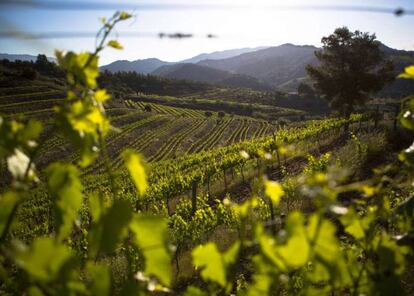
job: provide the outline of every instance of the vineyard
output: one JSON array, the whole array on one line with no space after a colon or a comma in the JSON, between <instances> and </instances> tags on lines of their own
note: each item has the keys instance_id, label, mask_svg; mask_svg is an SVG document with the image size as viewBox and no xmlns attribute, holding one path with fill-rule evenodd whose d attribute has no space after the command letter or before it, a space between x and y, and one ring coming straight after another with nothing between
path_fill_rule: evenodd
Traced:
<instances>
[{"instance_id":1,"label":"vineyard","mask_svg":"<svg viewBox=\"0 0 414 296\"><path fill-rule=\"evenodd\" d=\"M98 35L97 46L94 53L56 52L56 64L45 62L54 75L33 74L34 63L5 62L0 71L0 295L175 295L196 296L219 295L414 295L413 274L414 203L412 186L413 164L414 98L402 100L399 118L389 114L355 107L341 92L333 103L341 105L338 112L322 118L297 110L248 102L214 103L220 93L217 87L201 85L209 89L201 99L198 92L188 94L189 82L168 82L172 85L185 84L187 94L180 97L126 91L119 96L119 88L104 88L99 83L98 56L105 47L122 48L118 40L106 40L116 24L132 17L127 12L118 12L108 19L102 19L103 26ZM369 36L341 28L335 34L344 32L361 47ZM399 78L414 79L414 66L406 68ZM309 67L308 71L318 79L326 78L320 68ZM334 95L330 83L319 83L319 87ZM385 85L387 72L385 68L378 72ZM255 99L266 95L254 90ZM375 75L371 71L367 75L370 82ZM326 63L337 61L328 55ZM236 88L234 96L246 90ZM323 61L323 54L316 55Z\"/></svg>"},{"instance_id":2,"label":"vineyard","mask_svg":"<svg viewBox=\"0 0 414 296\"><path fill-rule=\"evenodd\" d=\"M277 128L276 124L250 117L226 114L223 118L216 115L206 116L204 110L175 107L154 103L149 103L127 99L111 102L111 105L106 108L106 112L111 120L114 130L107 139L107 147L111 160L111 165L118 168L121 163L120 151L126 148L130 148L140 152L147 157L148 161L154 162L178 157L186 153L199 152L255 138L260 138L273 133ZM74 162L77 158L76 152L72 150L68 142L58 135L49 136L49 124L53 119L53 107L58 105L64 100L65 92L61 86L51 83L45 87L41 81L36 84L26 86L6 87L0 87L0 113L4 114L6 118L14 118L21 116L41 120L45 125L45 132L40 136L45 139L42 148L42 157L38 160L40 167L45 167L50 163L63 158ZM102 167L102 163L98 163L87 170L90 172L98 170Z\"/></svg>"}]
</instances>

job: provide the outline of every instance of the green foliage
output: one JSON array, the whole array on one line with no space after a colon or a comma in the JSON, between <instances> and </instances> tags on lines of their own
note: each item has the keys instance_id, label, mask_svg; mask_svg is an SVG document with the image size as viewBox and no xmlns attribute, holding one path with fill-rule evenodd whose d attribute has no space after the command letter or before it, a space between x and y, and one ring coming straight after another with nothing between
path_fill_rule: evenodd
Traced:
<instances>
[{"instance_id":1,"label":"green foliage","mask_svg":"<svg viewBox=\"0 0 414 296\"><path fill-rule=\"evenodd\" d=\"M308 174L312 174L316 172L322 172L326 170L327 169L329 160L330 160L331 155L329 152L324 154L321 157L317 158L311 155L308 156L308 163L304 170L304 173Z\"/></svg>"},{"instance_id":2,"label":"green foliage","mask_svg":"<svg viewBox=\"0 0 414 296\"><path fill-rule=\"evenodd\" d=\"M57 239L61 240L67 237L70 233L79 211L82 205L83 198L82 193L82 185L79 179L78 172L75 166L71 165L66 165L59 163L53 163L46 171L48 182L48 187L53 201L55 214L55 227L57 235Z\"/></svg>"},{"instance_id":3,"label":"green foliage","mask_svg":"<svg viewBox=\"0 0 414 296\"><path fill-rule=\"evenodd\" d=\"M197 269L201 269L201 275L204 280L208 281L212 281L218 284L224 288L227 286L227 271L231 265L235 263L240 249L240 243L237 242L226 251L225 253L221 254L217 248L215 244L210 242L204 245L199 245L192 251L193 263ZM227 290L232 287L228 286Z\"/></svg>"},{"instance_id":4,"label":"green foliage","mask_svg":"<svg viewBox=\"0 0 414 296\"><path fill-rule=\"evenodd\" d=\"M271 200L275 205L278 205L282 196L284 195L284 192L282 187L278 182L270 181L266 181L265 184L265 192L266 194Z\"/></svg>"},{"instance_id":5,"label":"green foliage","mask_svg":"<svg viewBox=\"0 0 414 296\"><path fill-rule=\"evenodd\" d=\"M125 201L115 201L113 205L108 209L104 213L92 226L89 235L89 252L92 257L103 254L115 251L118 246L128 233L126 227L130 224L132 217L132 210L130 204Z\"/></svg>"},{"instance_id":6,"label":"green foliage","mask_svg":"<svg viewBox=\"0 0 414 296\"><path fill-rule=\"evenodd\" d=\"M50 283L59 279L64 267L68 263L72 256L70 249L66 246L53 239L52 236L48 238L36 238L29 248L19 244L16 245L14 252L16 263L19 267L23 269L35 280L46 283Z\"/></svg>"},{"instance_id":7,"label":"green foliage","mask_svg":"<svg viewBox=\"0 0 414 296\"><path fill-rule=\"evenodd\" d=\"M122 45L117 41L116 40L112 40L108 42L108 46L116 49L123 49Z\"/></svg>"},{"instance_id":8,"label":"green foliage","mask_svg":"<svg viewBox=\"0 0 414 296\"><path fill-rule=\"evenodd\" d=\"M136 244L141 250L145 259L145 273L149 276L156 276L164 285L169 286L171 282L170 258L167 246L165 243L167 235L167 222L162 218L144 215L136 215L131 223L131 230L135 235Z\"/></svg>"},{"instance_id":9,"label":"green foliage","mask_svg":"<svg viewBox=\"0 0 414 296\"><path fill-rule=\"evenodd\" d=\"M140 155L137 154L130 150L125 150L123 153L123 157L127 168L139 193L141 197L144 194L147 189L148 185L147 183L147 179L144 167L142 163Z\"/></svg>"},{"instance_id":10,"label":"green foliage","mask_svg":"<svg viewBox=\"0 0 414 296\"><path fill-rule=\"evenodd\" d=\"M223 286L227 285L226 284L226 272L223 260L219 251L214 243L207 243L209 244L199 246L192 251L193 258L193 262L196 268L202 268L201 274L204 280L211 280Z\"/></svg>"},{"instance_id":11,"label":"green foliage","mask_svg":"<svg viewBox=\"0 0 414 296\"><path fill-rule=\"evenodd\" d=\"M0 234L4 234L9 229L6 229L8 221L9 221L11 215L13 215L13 209L17 206L20 201L21 197L17 192L9 191L10 192L6 192L0 196Z\"/></svg>"},{"instance_id":12,"label":"green foliage","mask_svg":"<svg viewBox=\"0 0 414 296\"><path fill-rule=\"evenodd\" d=\"M331 107L339 111L341 115L348 116L355 110L355 106L364 104L369 98L371 94L379 91L389 82L393 79L393 64L389 61L385 61L384 56L380 48L380 42L376 40L376 36L358 31L351 32L348 28L345 27L336 29L334 33L327 37L322 37L323 50L314 53L320 62L320 66L308 66L307 71L310 77L314 80L316 90L320 92L330 103Z\"/></svg>"}]
</instances>

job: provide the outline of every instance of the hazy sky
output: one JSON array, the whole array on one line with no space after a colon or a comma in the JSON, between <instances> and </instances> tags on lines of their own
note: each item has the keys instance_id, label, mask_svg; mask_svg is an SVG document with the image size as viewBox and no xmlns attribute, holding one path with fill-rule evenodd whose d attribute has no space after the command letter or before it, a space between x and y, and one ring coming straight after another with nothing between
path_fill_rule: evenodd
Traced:
<instances>
[{"instance_id":1,"label":"hazy sky","mask_svg":"<svg viewBox=\"0 0 414 296\"><path fill-rule=\"evenodd\" d=\"M385 14L360 12L270 9L268 5L320 5L367 6L414 9L414 0L369 0L365 1L347 0L316 1L292 0L287 1L269 0L247 0L243 1L223 0L218 2L191 0L170 0L136 1L130 0L129 3L167 4L212 4L229 5L233 4L251 6L251 8L203 9L151 9L133 12L138 16L133 20L129 20L117 27L118 32L154 33L154 37L122 37L121 33L118 38L125 48L122 52L110 48L102 54L101 63L105 64L118 59L132 60L151 57L155 57L169 61L178 61L205 52L235 48L279 45L285 43L320 45L321 36L330 34L336 27L347 26L353 30L375 32L381 41L394 48L414 50L414 16L397 17ZM112 10L49 10L9 7L0 7L0 26L2 31L13 29L36 33L45 32L96 32L100 25L99 17L112 15ZM91 50L94 45L94 38L72 38L68 39L26 40L0 39L0 53L34 54L43 53L52 56L55 48L67 50ZM199 37L209 33L215 34L219 38L209 39L200 37L183 40L168 40L155 38L158 32L172 33L177 32L192 33ZM100 3L117 3L121 1L98 0ZM50 2L62 2L66 0L50 0ZM99 2L96 0L88 0L88 2Z\"/></svg>"}]
</instances>

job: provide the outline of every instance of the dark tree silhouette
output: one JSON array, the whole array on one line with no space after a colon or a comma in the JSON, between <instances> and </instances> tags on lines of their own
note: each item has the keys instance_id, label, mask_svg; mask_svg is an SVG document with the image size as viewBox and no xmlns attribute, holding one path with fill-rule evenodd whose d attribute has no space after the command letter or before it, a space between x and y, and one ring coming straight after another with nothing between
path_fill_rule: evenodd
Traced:
<instances>
[{"instance_id":1,"label":"dark tree silhouette","mask_svg":"<svg viewBox=\"0 0 414 296\"><path fill-rule=\"evenodd\" d=\"M218 114L218 117L222 118L225 117L225 112L221 111L220 111L216 114Z\"/></svg>"},{"instance_id":2,"label":"dark tree silhouette","mask_svg":"<svg viewBox=\"0 0 414 296\"><path fill-rule=\"evenodd\" d=\"M384 54L380 49L380 42L376 40L375 34L364 33L359 31L351 32L346 26L335 30L333 34L327 37L322 37L323 51L314 52L321 64L317 66L308 65L307 70L309 75L314 82L314 86L319 93L329 102L332 108L339 111L341 115L348 117L354 110L356 105L361 105L365 104L372 94L379 91L388 83L392 81L393 77L393 67L392 63L384 59Z\"/></svg>"},{"instance_id":3,"label":"dark tree silhouette","mask_svg":"<svg viewBox=\"0 0 414 296\"><path fill-rule=\"evenodd\" d=\"M314 90L308 84L304 83L300 83L298 86L298 93L301 97L302 96L313 98L315 95Z\"/></svg>"}]
</instances>

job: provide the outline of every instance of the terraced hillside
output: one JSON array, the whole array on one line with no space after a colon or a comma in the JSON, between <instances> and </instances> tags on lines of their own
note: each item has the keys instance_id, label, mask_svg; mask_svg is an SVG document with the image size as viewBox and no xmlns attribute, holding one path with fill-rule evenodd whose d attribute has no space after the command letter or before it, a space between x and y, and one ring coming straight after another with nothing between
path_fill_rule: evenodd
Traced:
<instances>
[{"instance_id":1,"label":"terraced hillside","mask_svg":"<svg viewBox=\"0 0 414 296\"><path fill-rule=\"evenodd\" d=\"M155 162L167 159L172 159L187 153L195 153L212 149L219 146L225 146L249 139L258 138L273 133L276 129L276 124L250 117L223 113L219 116L218 112L170 106L163 104L118 99L113 101L105 107L114 128L107 140L107 149L111 159L111 165L118 168L122 162L119 153L126 148L131 148L142 153L148 161ZM46 78L32 81L25 81L19 85L8 87L0 87L0 113L7 117L37 118L44 124L45 130L41 137L44 142L37 164L41 169L51 162L64 159L74 162L78 156L61 136L50 136L54 128L50 123L54 115L53 108L59 105L66 95L62 86ZM98 161L95 165L88 169L88 172L98 172L102 167L102 162Z\"/></svg>"}]
</instances>

